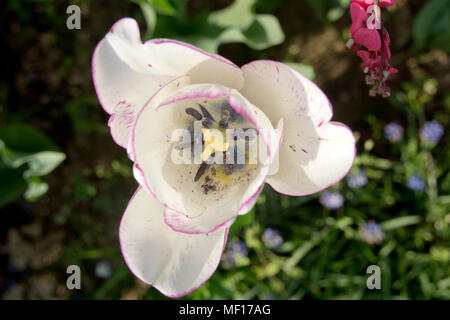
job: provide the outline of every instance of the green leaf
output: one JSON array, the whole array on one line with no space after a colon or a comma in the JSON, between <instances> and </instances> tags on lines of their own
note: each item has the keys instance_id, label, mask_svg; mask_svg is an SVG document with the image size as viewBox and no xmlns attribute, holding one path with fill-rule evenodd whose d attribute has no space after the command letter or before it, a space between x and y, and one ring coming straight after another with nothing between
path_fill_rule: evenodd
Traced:
<instances>
[{"instance_id":1,"label":"green leaf","mask_svg":"<svg viewBox=\"0 0 450 320\"><path fill-rule=\"evenodd\" d=\"M257 15L254 21L250 27L243 32L246 38L245 43L251 48L259 50L263 50L269 47L280 44L284 41L285 37L278 20L275 16L266 14Z\"/></svg>"},{"instance_id":2,"label":"green leaf","mask_svg":"<svg viewBox=\"0 0 450 320\"><path fill-rule=\"evenodd\" d=\"M287 65L300 73L311 80L314 80L315 76L314 68L311 66L306 64L291 62L285 62Z\"/></svg>"},{"instance_id":3,"label":"green leaf","mask_svg":"<svg viewBox=\"0 0 450 320\"><path fill-rule=\"evenodd\" d=\"M245 43L246 39L246 38L242 32L242 31L236 28L231 28L227 29L221 33L217 40L219 44L224 43L236 43L238 42Z\"/></svg>"},{"instance_id":4,"label":"green leaf","mask_svg":"<svg viewBox=\"0 0 450 320\"><path fill-rule=\"evenodd\" d=\"M30 126L25 124L17 123L5 127L0 130L0 138L5 144L8 148L14 151L28 153L33 153L48 150L57 150L56 146L48 136L42 132Z\"/></svg>"},{"instance_id":5,"label":"green leaf","mask_svg":"<svg viewBox=\"0 0 450 320\"><path fill-rule=\"evenodd\" d=\"M155 29L156 24L157 20L157 15L155 10L150 1L140 0L133 0L133 2L137 3L139 6L142 12L144 18L147 25L147 31L145 37L147 39L151 37Z\"/></svg>"},{"instance_id":6,"label":"green leaf","mask_svg":"<svg viewBox=\"0 0 450 320\"><path fill-rule=\"evenodd\" d=\"M66 157L64 153L52 151L43 151L31 155L25 156L15 160L14 164L13 162L14 167L18 167L28 162L29 167L25 174L25 178L30 178L36 176L43 176L48 174L55 169L58 165L64 161Z\"/></svg>"},{"instance_id":7,"label":"green leaf","mask_svg":"<svg viewBox=\"0 0 450 320\"><path fill-rule=\"evenodd\" d=\"M173 3L173 1L167 0L152 0L151 3L158 13L165 15L172 16L176 16L177 12L177 8L176 4Z\"/></svg>"},{"instance_id":8,"label":"green leaf","mask_svg":"<svg viewBox=\"0 0 450 320\"><path fill-rule=\"evenodd\" d=\"M380 225L384 231L387 231L396 229L400 228L419 223L420 221L420 216L416 216L410 215L412 216L408 216L396 218L385 221L382 223Z\"/></svg>"},{"instance_id":9,"label":"green leaf","mask_svg":"<svg viewBox=\"0 0 450 320\"><path fill-rule=\"evenodd\" d=\"M34 178L29 181L27 190L25 192L24 196L27 201L34 201L36 200L47 192L49 187L47 183L43 182L37 177Z\"/></svg>"},{"instance_id":10,"label":"green leaf","mask_svg":"<svg viewBox=\"0 0 450 320\"><path fill-rule=\"evenodd\" d=\"M306 255L307 254L315 247L317 243L316 242L311 240L312 241L307 241L305 242L293 252L292 256L290 257L286 260L285 265L286 270L291 271Z\"/></svg>"},{"instance_id":11,"label":"green leaf","mask_svg":"<svg viewBox=\"0 0 450 320\"><path fill-rule=\"evenodd\" d=\"M24 168L14 168L0 167L0 207L5 205L10 202L20 197L27 188L27 184L23 177Z\"/></svg>"},{"instance_id":12,"label":"green leaf","mask_svg":"<svg viewBox=\"0 0 450 320\"><path fill-rule=\"evenodd\" d=\"M232 239L235 235L237 235L240 230L244 228L253 224L254 220L254 210L253 208L250 212L244 215L239 215L236 220L232 225L229 231L228 238L228 239Z\"/></svg>"},{"instance_id":13,"label":"green leaf","mask_svg":"<svg viewBox=\"0 0 450 320\"><path fill-rule=\"evenodd\" d=\"M251 11L255 3L255 0L235 0L231 5L221 10L211 13L208 18L209 22L224 28L238 28L243 30L248 28L254 20L255 14Z\"/></svg>"},{"instance_id":14,"label":"green leaf","mask_svg":"<svg viewBox=\"0 0 450 320\"><path fill-rule=\"evenodd\" d=\"M450 8L450 2L447 0L432 0L427 2L418 14L413 27L413 36L419 47L425 47L428 45L440 47L445 50L450 51Z\"/></svg>"}]
</instances>

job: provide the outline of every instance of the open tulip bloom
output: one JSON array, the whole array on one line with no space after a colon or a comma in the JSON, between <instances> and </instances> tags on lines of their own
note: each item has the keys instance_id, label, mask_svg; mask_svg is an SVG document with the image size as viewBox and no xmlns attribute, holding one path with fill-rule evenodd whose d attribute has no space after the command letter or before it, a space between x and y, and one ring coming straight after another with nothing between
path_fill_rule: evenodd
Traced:
<instances>
[{"instance_id":1,"label":"open tulip bloom","mask_svg":"<svg viewBox=\"0 0 450 320\"><path fill-rule=\"evenodd\" d=\"M137 22L129 17L116 22L98 45L92 59L93 80L100 103L110 116L108 124L114 141L127 150L130 159L134 162L133 173L140 186L130 201L121 221L119 233L122 252L129 269L140 279L170 297L183 296L198 288L213 274L219 263L226 243L228 230L238 215L249 213L266 182L278 192L292 196L302 196L316 193L334 184L345 176L351 167L355 156L355 141L351 130L343 124L331 121L332 107L325 94L307 78L282 63L265 60L253 61L240 68L221 56L210 54L188 44L168 39L152 39L142 44Z\"/></svg>"}]
</instances>

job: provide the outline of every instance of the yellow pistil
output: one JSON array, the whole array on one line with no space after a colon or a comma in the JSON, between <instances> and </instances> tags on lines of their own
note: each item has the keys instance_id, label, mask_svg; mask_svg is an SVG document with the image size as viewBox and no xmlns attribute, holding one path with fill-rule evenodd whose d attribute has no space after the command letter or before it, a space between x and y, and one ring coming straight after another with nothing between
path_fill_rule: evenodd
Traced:
<instances>
[{"instance_id":1,"label":"yellow pistil","mask_svg":"<svg viewBox=\"0 0 450 320\"><path fill-rule=\"evenodd\" d=\"M216 176L219 181L224 185L229 185L233 182L233 178L229 175L226 175L224 172L223 167L221 167L216 169Z\"/></svg>"},{"instance_id":2,"label":"yellow pistil","mask_svg":"<svg viewBox=\"0 0 450 320\"><path fill-rule=\"evenodd\" d=\"M223 134L221 134L222 138L222 139L218 139L219 141L216 140L216 136L212 134L210 130L206 128L202 128L203 138L205 143L203 152L202 153L202 161L204 161L208 160L213 153L217 151L223 152L227 150L229 146L229 144L223 141ZM221 131L215 130L219 132Z\"/></svg>"}]
</instances>

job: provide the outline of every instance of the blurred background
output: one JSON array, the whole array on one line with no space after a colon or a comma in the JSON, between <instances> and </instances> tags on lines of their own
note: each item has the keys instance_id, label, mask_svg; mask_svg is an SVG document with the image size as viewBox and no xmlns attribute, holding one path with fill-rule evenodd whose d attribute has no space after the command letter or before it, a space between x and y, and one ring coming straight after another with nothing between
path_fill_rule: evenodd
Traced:
<instances>
[{"instance_id":1,"label":"blurred background","mask_svg":"<svg viewBox=\"0 0 450 320\"><path fill-rule=\"evenodd\" d=\"M446 0L397 0L397 5L382 11L383 22L392 38L392 65L400 71L390 82L392 93L388 99L369 97L359 59L345 44L350 37L349 0L145 0L123 1L89 0L69 1L31 0L6 0L0 2L1 58L0 101L0 296L4 299L163 299L158 291L138 281L126 267L119 248L118 229L121 216L129 199L137 187L126 152L112 141L107 124L108 116L99 105L92 84L90 60L95 46L118 18L129 16L138 20L144 40L153 37L167 37L189 42L211 52L217 52L239 65L258 59L270 59L286 62L316 82L329 97L334 107L334 120L344 122L353 129L358 140L358 155L351 173L337 185L317 195L295 198L278 194L266 186L255 207L248 215L241 216L232 227L222 263L209 281L184 299L450 299L450 152L448 139L450 103L450 3ZM73 3L81 8L81 30L68 30L66 9ZM66 269L70 264L81 267L81 290L68 290ZM381 290L368 290L366 268L377 264L381 269Z\"/></svg>"}]
</instances>

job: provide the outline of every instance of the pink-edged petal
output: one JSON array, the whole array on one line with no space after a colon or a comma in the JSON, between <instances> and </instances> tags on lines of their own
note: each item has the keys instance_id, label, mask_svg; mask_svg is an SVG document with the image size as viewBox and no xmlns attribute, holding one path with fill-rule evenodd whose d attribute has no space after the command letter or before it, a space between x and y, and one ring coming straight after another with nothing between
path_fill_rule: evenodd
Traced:
<instances>
[{"instance_id":1,"label":"pink-edged petal","mask_svg":"<svg viewBox=\"0 0 450 320\"><path fill-rule=\"evenodd\" d=\"M126 18L117 21L104 38L100 42L93 53L92 65L93 80L97 95L103 108L111 115L109 123L114 141L121 146L127 148L129 136L133 123L142 106L164 85L175 78L182 76L190 78L192 83L221 83L232 88L240 88L243 83L242 70L227 60L217 55L212 55L185 43L162 39L151 40L143 44L140 37L139 27L134 19Z\"/></svg>"},{"instance_id":2,"label":"pink-edged petal","mask_svg":"<svg viewBox=\"0 0 450 320\"><path fill-rule=\"evenodd\" d=\"M182 213L175 211L166 206L164 213L164 218L165 224L175 231L187 234L205 234L213 232L216 232L221 229L228 228L233 224L236 219L236 214L221 223L207 229L204 228L205 220L196 218L191 218Z\"/></svg>"},{"instance_id":3,"label":"pink-edged petal","mask_svg":"<svg viewBox=\"0 0 450 320\"><path fill-rule=\"evenodd\" d=\"M173 74L154 74L149 66L150 60L144 49L140 37L139 28L135 20L128 18L124 18L115 23L108 33L100 42L94 52L92 60L92 67L93 79L96 92L102 106L111 116L108 124L111 129L111 133L115 142L125 148L127 145L132 125L140 109L151 96L157 90L174 76Z\"/></svg>"},{"instance_id":4,"label":"pink-edged petal","mask_svg":"<svg viewBox=\"0 0 450 320\"><path fill-rule=\"evenodd\" d=\"M148 284L153 286L166 296L173 297L183 296L198 288L211 277L219 264L226 241L228 229L224 228L212 233L199 235L191 235L174 231L165 224L163 218L164 206L151 196L144 189L139 188L130 201L121 221L119 232L122 253L129 268L138 278Z\"/></svg>"},{"instance_id":5,"label":"pink-edged petal","mask_svg":"<svg viewBox=\"0 0 450 320\"><path fill-rule=\"evenodd\" d=\"M234 219L240 210L240 206L254 197L263 183L278 147L279 140L270 121L263 112L250 103L235 90L219 85L204 85L198 84L186 86L178 90L166 100L153 109L150 104L143 109L136 122L131 143L139 169L137 177L141 184L149 190L163 203L172 210L167 210L166 223L176 231L190 233L205 233L213 231ZM171 154L175 145L171 138L171 134L177 129L189 127L192 118L184 113L187 107L198 108L199 104L210 106L209 110L216 119L220 119L219 112L225 103L246 121L240 124L246 128L253 126L258 132L269 155L266 159L260 158L257 165L241 172L242 177L233 175L231 179L243 178L237 183L215 184L213 188L207 190L202 179L195 181L194 177L199 167L199 163L177 164L172 161ZM217 178L220 183L220 177L211 172L213 180Z\"/></svg>"},{"instance_id":6,"label":"pink-edged petal","mask_svg":"<svg viewBox=\"0 0 450 320\"><path fill-rule=\"evenodd\" d=\"M283 63L269 60L257 60L245 65L242 67L246 81L241 93L252 103L262 110L274 124L278 123L280 119L284 119L284 129L285 135L299 127L299 120L304 120L311 121L313 125L319 127L331 120L333 114L330 102L324 93L311 81L304 76Z\"/></svg>"},{"instance_id":7,"label":"pink-edged petal","mask_svg":"<svg viewBox=\"0 0 450 320\"><path fill-rule=\"evenodd\" d=\"M246 98L261 109L274 123L280 119L284 118L284 136L279 155L279 171L268 176L266 180L273 188L279 192L296 196L305 195L317 192L335 183L345 176L352 164L355 156L355 142L352 132L342 124L329 122L332 116L331 106L326 96L315 84L305 77L282 63L263 60L265 61L255 61L242 67L246 80L244 87L241 91Z\"/></svg>"},{"instance_id":8,"label":"pink-edged petal","mask_svg":"<svg viewBox=\"0 0 450 320\"><path fill-rule=\"evenodd\" d=\"M146 50L158 61L158 65L163 65L165 70L171 70L172 73L186 75L191 79L191 83L205 83L220 84L230 88L240 89L243 85L244 79L242 72L239 67L230 61L218 55L209 53L202 50L189 44L170 39L154 39L147 41L144 45Z\"/></svg>"},{"instance_id":9,"label":"pink-edged petal","mask_svg":"<svg viewBox=\"0 0 450 320\"><path fill-rule=\"evenodd\" d=\"M277 142L275 147L276 153L275 151L271 160L271 165L268 173L267 174L268 176L273 175L277 173L279 169L279 152L284 136L284 121L282 117L278 122L276 129ZM265 185L265 180L260 186L256 192L246 201L242 203L239 209L239 215L244 215L248 213L252 209L256 203L259 196L263 190Z\"/></svg>"},{"instance_id":10,"label":"pink-edged petal","mask_svg":"<svg viewBox=\"0 0 450 320\"><path fill-rule=\"evenodd\" d=\"M262 183L255 193L243 203L241 205L239 208L239 210L238 214L240 215L244 215L248 213L253 207L255 205L258 198L264 187L265 183L266 182Z\"/></svg>"},{"instance_id":11,"label":"pink-edged petal","mask_svg":"<svg viewBox=\"0 0 450 320\"><path fill-rule=\"evenodd\" d=\"M186 76L180 76L171 80L164 85L159 88L153 95L144 105L139 111L135 118L137 119L145 108L156 108L159 104L176 91L180 88L185 86L190 83L190 78ZM136 161L134 145L135 135L135 126L136 124L134 120L132 126L128 135L129 137L128 146L127 151L129 156L132 161Z\"/></svg>"},{"instance_id":12,"label":"pink-edged petal","mask_svg":"<svg viewBox=\"0 0 450 320\"><path fill-rule=\"evenodd\" d=\"M300 136L294 137L287 135L280 152L280 168L277 174L273 176L268 176L266 181L277 191L284 194L295 196L302 196L312 194L328 188L342 179L348 173L352 166L356 153L355 140L351 130L341 123L329 122L315 132L303 132Z\"/></svg>"},{"instance_id":13,"label":"pink-edged petal","mask_svg":"<svg viewBox=\"0 0 450 320\"><path fill-rule=\"evenodd\" d=\"M92 69L94 85L99 99L105 111L111 114L119 112L122 108L131 104L135 108L140 108L151 96L158 88L172 78L174 74L155 74L148 65L151 61L145 50L140 38L139 28L135 20L128 18L124 18L115 23L108 33L99 43L94 52L92 60Z\"/></svg>"},{"instance_id":14,"label":"pink-edged petal","mask_svg":"<svg viewBox=\"0 0 450 320\"><path fill-rule=\"evenodd\" d=\"M128 149L130 159L134 160L134 154L129 143L131 138L134 123L142 107L136 109L133 105L129 104L124 101L119 103L123 104L121 108L117 108L117 113L111 115L108 124L111 130L111 134L115 142L121 146ZM161 101L177 89L190 83L189 77L185 76L180 76L172 79L160 86L150 99L146 103L151 102L155 104L158 100Z\"/></svg>"}]
</instances>

